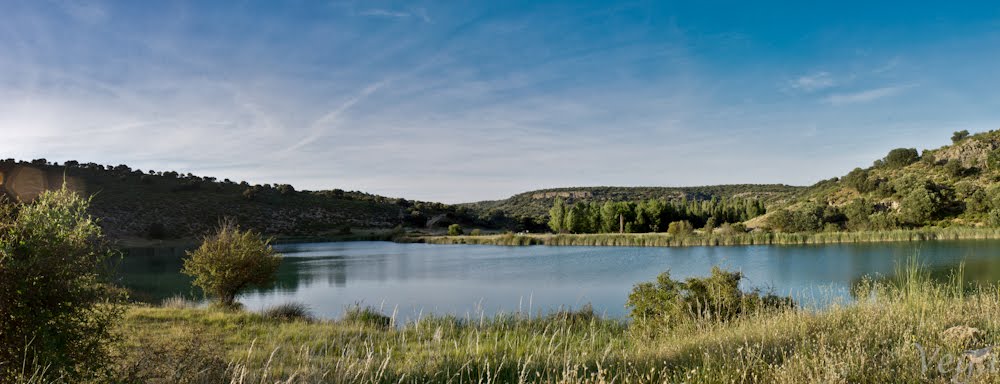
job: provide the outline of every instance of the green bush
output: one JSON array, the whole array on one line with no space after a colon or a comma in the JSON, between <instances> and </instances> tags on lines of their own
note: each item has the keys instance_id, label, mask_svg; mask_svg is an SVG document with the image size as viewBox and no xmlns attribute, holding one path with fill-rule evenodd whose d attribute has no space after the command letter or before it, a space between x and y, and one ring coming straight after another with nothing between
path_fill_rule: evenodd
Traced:
<instances>
[{"instance_id":1,"label":"green bush","mask_svg":"<svg viewBox=\"0 0 1000 384\"><path fill-rule=\"evenodd\" d=\"M462 235L464 232L462 228L459 224L450 224L448 228L448 235L451 236L455 236Z\"/></svg>"},{"instance_id":2,"label":"green bush","mask_svg":"<svg viewBox=\"0 0 1000 384\"><path fill-rule=\"evenodd\" d=\"M635 285L627 300L626 306L630 308L630 316L638 327L661 327L669 329L686 322L725 322L746 314L751 314L766 310L777 310L795 307L790 297L782 297L771 294L762 294L757 290L746 292L741 291L738 286L744 275L738 272L729 272L714 266L709 277L701 278L690 278L682 282L671 279L669 271L661 273L654 282L646 282Z\"/></svg>"},{"instance_id":3,"label":"green bush","mask_svg":"<svg viewBox=\"0 0 1000 384\"><path fill-rule=\"evenodd\" d=\"M919 154L915 148L898 148L890 151L883 161L886 166L894 168L900 168L911 164L919 160Z\"/></svg>"},{"instance_id":4,"label":"green bush","mask_svg":"<svg viewBox=\"0 0 1000 384\"><path fill-rule=\"evenodd\" d=\"M223 306L234 306L237 294L251 286L262 286L271 283L283 257L270 247L270 240L251 230L243 231L232 221L226 221L221 224L215 233L205 238L199 248L188 253L184 261L182 272L194 278L193 284L199 287L209 295L218 298Z\"/></svg>"},{"instance_id":5,"label":"green bush","mask_svg":"<svg viewBox=\"0 0 1000 384\"><path fill-rule=\"evenodd\" d=\"M379 328L389 328L392 323L392 318L380 312L376 309L369 306L363 308L360 304L356 304L348 307L342 320L344 322L362 324Z\"/></svg>"},{"instance_id":6,"label":"green bush","mask_svg":"<svg viewBox=\"0 0 1000 384\"><path fill-rule=\"evenodd\" d=\"M858 192L863 193L871 192L877 189L878 185L878 181L871 178L868 171L860 168L856 168L842 178L842 182L849 187L856 189Z\"/></svg>"},{"instance_id":7,"label":"green bush","mask_svg":"<svg viewBox=\"0 0 1000 384\"><path fill-rule=\"evenodd\" d=\"M954 132L952 137L951 138L951 139L953 143L957 143L963 140L968 137L969 137L970 134L968 130L961 130L963 131L958 131Z\"/></svg>"},{"instance_id":8,"label":"green bush","mask_svg":"<svg viewBox=\"0 0 1000 384\"><path fill-rule=\"evenodd\" d=\"M265 309L261 312L261 315L268 319L280 321L312 321L313 319L308 307L304 304L295 302L285 303L269 307Z\"/></svg>"},{"instance_id":9,"label":"green bush","mask_svg":"<svg viewBox=\"0 0 1000 384\"><path fill-rule=\"evenodd\" d=\"M667 233L677 236L682 236L687 235L692 233L694 228L692 224L686 220L681 221L675 221L668 224Z\"/></svg>"},{"instance_id":10,"label":"green bush","mask_svg":"<svg viewBox=\"0 0 1000 384\"><path fill-rule=\"evenodd\" d=\"M476 228L477 229L473 229L470 233L471 236L480 236L482 233L480 229Z\"/></svg>"},{"instance_id":11,"label":"green bush","mask_svg":"<svg viewBox=\"0 0 1000 384\"><path fill-rule=\"evenodd\" d=\"M963 176L967 173L967 169L963 167L961 162L957 160L953 159L952 160L948 160L944 167L945 171L950 175L957 178Z\"/></svg>"},{"instance_id":12,"label":"green bush","mask_svg":"<svg viewBox=\"0 0 1000 384\"><path fill-rule=\"evenodd\" d=\"M104 244L101 230L87 212L89 201L65 189L43 193L33 204L12 204L0 202L0 382L17 381L23 363L45 365L50 374L74 381L99 374L108 364L109 347L113 341L112 324L121 317L123 295L121 291L106 283L103 277L105 262L111 254Z\"/></svg>"},{"instance_id":13,"label":"green bush","mask_svg":"<svg viewBox=\"0 0 1000 384\"><path fill-rule=\"evenodd\" d=\"M813 232L822 228L823 222L824 207L817 204L811 204L796 210L780 209L771 214L767 219L768 226L780 232Z\"/></svg>"}]
</instances>

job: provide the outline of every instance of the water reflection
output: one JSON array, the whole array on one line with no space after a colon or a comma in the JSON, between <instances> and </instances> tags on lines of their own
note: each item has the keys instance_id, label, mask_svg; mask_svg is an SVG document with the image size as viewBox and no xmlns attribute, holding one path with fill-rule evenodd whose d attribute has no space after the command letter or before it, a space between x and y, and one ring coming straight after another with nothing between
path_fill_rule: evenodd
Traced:
<instances>
[{"instance_id":1,"label":"water reflection","mask_svg":"<svg viewBox=\"0 0 1000 384\"><path fill-rule=\"evenodd\" d=\"M940 242L797 246L695 247L686 248L446 246L368 242L279 245L278 249L286 255L274 286L249 292L239 299L251 309L289 301L306 302L319 316L338 317L345 306L358 302L383 307L387 312L398 311L402 317L414 317L427 312L477 316L477 311L534 311L593 303L595 309L612 316L623 316L625 297L635 283L652 279L660 272L669 269L675 278L706 275L714 264L746 274L745 287L770 287L775 293L792 295L803 304L822 306L836 300L850 300L850 286L863 275L891 276L899 265L916 256L939 278L965 260L967 281L994 282L1000 275L1000 261L994 257L1000 241L944 241ZM184 249L131 249L121 264L122 282L133 291L133 297L154 301L178 294L191 295L190 279L179 273Z\"/></svg>"}]
</instances>

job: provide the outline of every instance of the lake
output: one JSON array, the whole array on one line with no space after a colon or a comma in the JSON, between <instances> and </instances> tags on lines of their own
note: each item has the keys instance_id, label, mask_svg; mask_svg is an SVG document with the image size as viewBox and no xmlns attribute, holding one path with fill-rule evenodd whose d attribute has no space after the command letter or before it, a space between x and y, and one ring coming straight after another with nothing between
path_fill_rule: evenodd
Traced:
<instances>
[{"instance_id":1,"label":"lake","mask_svg":"<svg viewBox=\"0 0 1000 384\"><path fill-rule=\"evenodd\" d=\"M850 300L850 286L865 275L889 276L914 256L939 278L945 278L963 262L967 280L990 282L1000 278L1000 242L996 240L948 241L800 246L750 246L677 248L502 246L403 244L388 242L357 242L289 244L275 246L285 257L273 287L244 293L239 299L251 311L290 301L306 303L318 317L338 318L346 307L355 303L377 307L406 320L430 313L477 317L481 314L518 311L534 313L592 304L597 311L616 318L626 316L625 300L634 284L654 279L661 271L670 270L674 278L708 275L713 265L744 272L743 287L766 287L775 293L791 295L804 306L822 306L838 300ZM179 273L184 250L176 248L130 248L118 267L121 283L130 289L134 299L155 302L175 295L196 296L187 277Z\"/></svg>"}]
</instances>

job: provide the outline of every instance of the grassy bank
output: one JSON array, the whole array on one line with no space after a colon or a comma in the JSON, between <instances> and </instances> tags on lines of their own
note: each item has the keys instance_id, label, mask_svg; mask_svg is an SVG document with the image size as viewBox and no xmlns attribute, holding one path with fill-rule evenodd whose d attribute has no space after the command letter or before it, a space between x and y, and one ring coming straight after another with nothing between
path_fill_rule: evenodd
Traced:
<instances>
[{"instance_id":1,"label":"grassy bank","mask_svg":"<svg viewBox=\"0 0 1000 384\"><path fill-rule=\"evenodd\" d=\"M670 330L633 328L618 320L602 319L586 311L531 317L511 314L488 318L427 317L404 325L390 326L391 319L372 314L339 321L279 320L253 313L191 308L132 307L119 331L127 337L120 364L134 376L147 379L169 377L166 381L255 383L264 382L396 383L535 382L583 383L736 382L779 383L826 382L941 382L957 379L961 382L987 380L985 372L968 373L968 361L959 357L962 350L1000 344L1000 290L994 287L963 291L959 282L947 284L931 283L923 272L909 272L896 282L869 282L864 285L858 302L817 311L801 310L751 314L729 322L698 321ZM965 337L944 331L957 325L979 328ZM143 362L153 358L159 363L153 366Z\"/></svg>"},{"instance_id":2,"label":"grassy bank","mask_svg":"<svg viewBox=\"0 0 1000 384\"><path fill-rule=\"evenodd\" d=\"M818 244L921 241L934 240L991 239L1000 239L1000 228L981 228L959 227L939 228L933 227L906 230L841 232L792 233L753 232L749 233L675 235L664 233L608 234L513 234L474 236L430 236L399 238L397 241L437 244L472 244L513 246L536 245L567 246L643 246L662 247L687 246L777 245Z\"/></svg>"}]
</instances>

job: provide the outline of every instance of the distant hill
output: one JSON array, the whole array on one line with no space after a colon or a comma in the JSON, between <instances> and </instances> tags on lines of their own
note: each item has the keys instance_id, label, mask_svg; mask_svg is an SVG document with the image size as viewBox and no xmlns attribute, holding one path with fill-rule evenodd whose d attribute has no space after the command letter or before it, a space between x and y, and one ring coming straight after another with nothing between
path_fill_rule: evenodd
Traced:
<instances>
[{"instance_id":1,"label":"distant hill","mask_svg":"<svg viewBox=\"0 0 1000 384\"><path fill-rule=\"evenodd\" d=\"M288 185L255 185L173 172L134 170L125 165L112 166L68 161L62 165L41 159L30 161L0 160L0 192L11 198L31 199L43 190L63 185L93 196L92 209L111 238L193 238L205 233L225 217L234 218L242 225L277 237L317 237L336 236L358 228L405 228L437 231L452 223L495 230L546 230L549 211L557 197L572 205L577 202L640 201L652 199L697 201L710 199L749 198L764 201L768 213L746 222L748 227L788 232L831 230L872 230L959 225L1000 227L1000 130L971 135L963 131L955 133L952 144L921 152L913 148L896 148L868 167L806 187L771 184L762 185L748 184L689 187L581 187L544 189L517 194L507 199L450 205L393 198L346 190L299 191Z\"/></svg>"},{"instance_id":2,"label":"distant hill","mask_svg":"<svg viewBox=\"0 0 1000 384\"><path fill-rule=\"evenodd\" d=\"M532 218L538 229L544 230L549 210L557 197L571 204L576 202L637 201L653 199L661 199L678 201L684 199L691 201L698 200L709 200L713 198L753 198L761 200L769 205L782 206L793 200L799 194L807 190L801 187L778 184L738 184L728 185L685 187L586 187L545 189L522 193L503 200L485 201L458 205L478 212L487 218L491 212L496 213L501 212L510 217L520 218L523 223L526 218Z\"/></svg>"},{"instance_id":3,"label":"distant hill","mask_svg":"<svg viewBox=\"0 0 1000 384\"><path fill-rule=\"evenodd\" d=\"M758 220L758 225L789 232L826 230L872 230L956 225L979 226L1000 226L1000 131L990 131L971 135L966 131L954 133L952 144L919 152L914 148L896 148L867 168L857 168L845 176L821 181L801 193L783 209L773 210Z\"/></svg>"},{"instance_id":4,"label":"distant hill","mask_svg":"<svg viewBox=\"0 0 1000 384\"><path fill-rule=\"evenodd\" d=\"M283 237L343 235L352 228L392 228L399 225L423 229L429 221L437 228L456 222L465 225L482 225L466 209L438 203L411 201L337 189L324 191L298 191L289 185L256 185L168 171L163 172L134 170L125 165L109 166L71 161L61 165L41 159L30 161L0 160L0 190L10 198L29 200L45 189L58 188L65 183L69 188L92 196L91 209L110 238L190 238L200 236L215 226L223 218L234 218L243 226L255 229L269 235Z\"/></svg>"}]
</instances>

